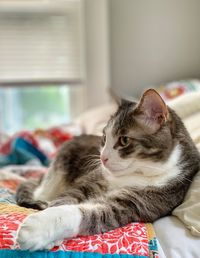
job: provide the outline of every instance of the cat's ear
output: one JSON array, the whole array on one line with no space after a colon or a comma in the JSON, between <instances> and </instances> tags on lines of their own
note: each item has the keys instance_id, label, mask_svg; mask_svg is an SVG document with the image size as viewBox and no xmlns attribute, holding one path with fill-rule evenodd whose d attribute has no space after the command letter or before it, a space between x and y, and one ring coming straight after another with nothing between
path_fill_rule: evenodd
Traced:
<instances>
[{"instance_id":1,"label":"cat's ear","mask_svg":"<svg viewBox=\"0 0 200 258\"><path fill-rule=\"evenodd\" d=\"M145 91L140 100L134 112L134 115L136 119L142 126L147 128L148 129L150 133L154 133L159 130L162 125L167 121L168 115L168 109L165 103L159 94L153 89L148 89L150 90Z\"/></svg>"}]
</instances>

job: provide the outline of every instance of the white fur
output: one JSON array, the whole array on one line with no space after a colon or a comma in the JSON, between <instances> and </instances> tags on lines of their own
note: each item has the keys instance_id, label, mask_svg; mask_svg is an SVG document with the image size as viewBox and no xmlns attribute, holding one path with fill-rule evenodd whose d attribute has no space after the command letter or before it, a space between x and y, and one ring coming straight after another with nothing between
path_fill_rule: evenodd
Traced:
<instances>
[{"instance_id":1,"label":"white fur","mask_svg":"<svg viewBox=\"0 0 200 258\"><path fill-rule=\"evenodd\" d=\"M51 201L61 194L66 190L66 184L64 180L63 179L63 173L60 171L55 171L51 170L54 168L50 168L48 172L45 176L41 183L36 189L34 192L34 200L49 201Z\"/></svg>"},{"instance_id":2,"label":"white fur","mask_svg":"<svg viewBox=\"0 0 200 258\"><path fill-rule=\"evenodd\" d=\"M141 159L132 157L126 159L122 159L119 155L119 152L113 148L117 140L118 139L113 138L112 131L112 125L106 129L106 142L101 152L101 155L108 159L105 165L102 164L103 169L105 175L110 182L110 188L113 189L120 187L130 186L134 186L143 188L149 186L161 186L166 185L169 180L176 177L180 173L180 169L178 163L180 159L181 153L181 147L178 145L175 146L169 157L167 161L163 162L155 162L148 160Z\"/></svg>"},{"instance_id":3,"label":"white fur","mask_svg":"<svg viewBox=\"0 0 200 258\"><path fill-rule=\"evenodd\" d=\"M115 144L117 139L114 139L112 135L112 127L110 127L106 129L106 142L102 150L101 151L101 156L108 159L108 160L105 165L108 170L112 172L122 171L126 169L131 165L132 161L133 160L124 159L120 158L119 153L118 155L118 150L114 149L113 147Z\"/></svg>"},{"instance_id":4,"label":"white fur","mask_svg":"<svg viewBox=\"0 0 200 258\"><path fill-rule=\"evenodd\" d=\"M177 145L172 152L170 156L166 162L158 162L146 161L142 160L140 161L135 159L131 165L125 170L118 173L111 173L109 172L105 174L111 185L111 189L118 187L130 186L134 186L143 188L149 186L161 186L166 185L168 181L176 177L180 174L180 168L178 167L178 163L180 159L181 149L179 145Z\"/></svg>"},{"instance_id":5,"label":"white fur","mask_svg":"<svg viewBox=\"0 0 200 258\"><path fill-rule=\"evenodd\" d=\"M21 250L30 250L35 251L33 250L51 249L55 245L60 244L64 238L70 238L74 237L78 235L82 218L82 214L77 205L64 205L62 206L49 208L40 212L28 216L22 224L18 231L17 236L17 241L20 246Z\"/></svg>"}]
</instances>

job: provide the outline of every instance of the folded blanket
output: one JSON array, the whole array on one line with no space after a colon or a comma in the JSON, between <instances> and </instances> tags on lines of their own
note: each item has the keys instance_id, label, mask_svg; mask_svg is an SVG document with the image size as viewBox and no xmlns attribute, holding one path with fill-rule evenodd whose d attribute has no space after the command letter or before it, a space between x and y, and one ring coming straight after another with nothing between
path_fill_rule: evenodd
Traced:
<instances>
[{"instance_id":1,"label":"folded blanket","mask_svg":"<svg viewBox=\"0 0 200 258\"><path fill-rule=\"evenodd\" d=\"M11 137L5 136L7 135L0 134L0 167L2 167L13 164L25 164L30 163L41 164L47 166L52 158L55 154L59 146L64 142L71 139L72 135L69 132L70 127L66 129L67 128L61 127L54 127L47 130L38 129L34 131L22 131L17 133Z\"/></svg>"},{"instance_id":2,"label":"folded blanket","mask_svg":"<svg viewBox=\"0 0 200 258\"><path fill-rule=\"evenodd\" d=\"M157 242L152 225L147 223L132 223L124 227L119 228L106 233L90 236L78 237L71 240L66 240L59 246L54 248L50 251L41 251L35 252L21 251L15 240L17 230L20 225L27 215L37 211L35 210L23 208L16 205L14 195L16 188L20 182L27 178L36 178L45 172L46 168L37 169L33 169L21 167L21 168L8 171L0 170L0 197L1 195L0 204L0 258L34 257L38 258L42 257L51 258L59 258L70 257L74 258L83 257L93 258L102 256L115 258L119 257L127 257L129 256L137 258L142 258L151 257L158 258Z\"/></svg>"}]
</instances>

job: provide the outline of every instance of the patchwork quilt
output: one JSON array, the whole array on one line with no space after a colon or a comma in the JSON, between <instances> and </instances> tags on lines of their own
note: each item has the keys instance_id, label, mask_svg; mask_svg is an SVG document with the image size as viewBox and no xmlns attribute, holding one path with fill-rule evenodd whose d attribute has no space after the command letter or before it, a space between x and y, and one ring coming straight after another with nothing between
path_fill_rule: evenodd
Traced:
<instances>
[{"instance_id":1,"label":"patchwork quilt","mask_svg":"<svg viewBox=\"0 0 200 258\"><path fill-rule=\"evenodd\" d=\"M126 258L130 257L137 258L145 258L149 257L154 258L158 258L157 242L152 225L147 223L132 223L124 227L119 228L106 233L90 236L78 237L70 240L66 240L59 246L54 247L51 251L40 251L34 252L22 251L15 241L16 233L18 228L24 219L30 214L38 211L17 206L15 200L15 191L20 182L28 179L26 178L37 178L47 171L45 167L37 168L31 167L20 166L12 168L0 170L0 258L16 258L21 257L38 258L42 257L49 258L99 258L99 257L114 258L122 257Z\"/></svg>"}]
</instances>

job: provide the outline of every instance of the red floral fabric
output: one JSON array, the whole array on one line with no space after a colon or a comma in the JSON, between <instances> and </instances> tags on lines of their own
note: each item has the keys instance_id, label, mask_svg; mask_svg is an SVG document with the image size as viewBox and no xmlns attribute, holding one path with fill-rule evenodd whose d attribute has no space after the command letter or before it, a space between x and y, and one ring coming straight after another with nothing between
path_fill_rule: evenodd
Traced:
<instances>
[{"instance_id":1,"label":"red floral fabric","mask_svg":"<svg viewBox=\"0 0 200 258\"><path fill-rule=\"evenodd\" d=\"M116 229L106 233L92 236L88 236L80 237L70 240L65 240L59 247L55 247L51 250L53 251L61 250L66 251L89 252L96 252L104 254L135 254L145 256L149 256L149 247L146 224L142 223L132 223L124 227ZM26 216L26 214L14 212L9 213L0 214L0 249L17 249L19 248L15 242L16 233L19 226Z\"/></svg>"},{"instance_id":2,"label":"red floral fabric","mask_svg":"<svg viewBox=\"0 0 200 258\"><path fill-rule=\"evenodd\" d=\"M67 241L64 241L61 247L63 250L78 251L92 252L96 252L104 254L115 254L113 253L122 254L136 254L145 256L149 256L149 248L148 243L147 230L145 224L141 223L133 223L124 227L116 229L106 233L92 236L81 237Z\"/></svg>"}]
</instances>

